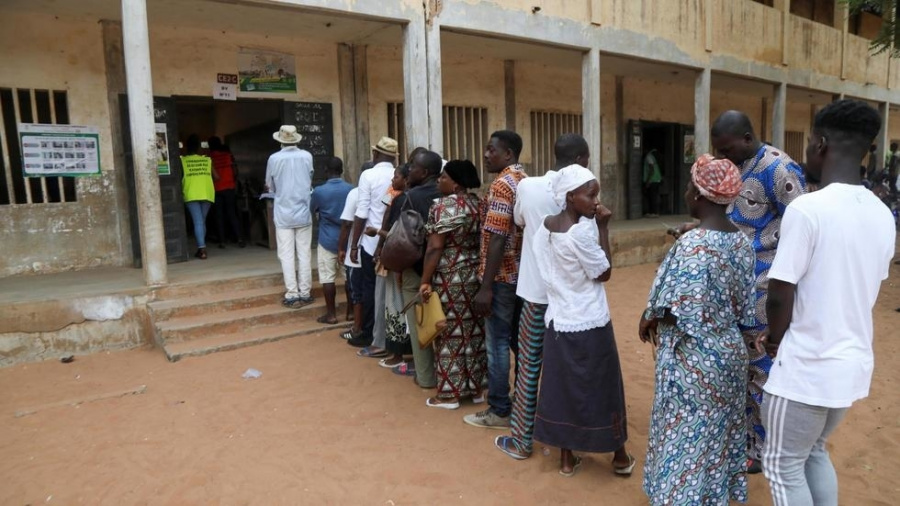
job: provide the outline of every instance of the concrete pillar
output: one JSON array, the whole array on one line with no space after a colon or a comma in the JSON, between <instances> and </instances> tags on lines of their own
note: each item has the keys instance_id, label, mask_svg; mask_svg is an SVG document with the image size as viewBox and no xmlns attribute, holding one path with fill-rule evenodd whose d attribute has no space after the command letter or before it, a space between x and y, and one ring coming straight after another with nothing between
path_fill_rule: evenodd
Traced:
<instances>
[{"instance_id":1,"label":"concrete pillar","mask_svg":"<svg viewBox=\"0 0 900 506\"><path fill-rule=\"evenodd\" d=\"M789 65L789 53L791 45L791 37L790 8L791 0L774 0L773 7L782 12L782 65Z\"/></svg>"},{"instance_id":2,"label":"concrete pillar","mask_svg":"<svg viewBox=\"0 0 900 506\"><path fill-rule=\"evenodd\" d=\"M878 108L882 121L882 127L876 139L876 144L877 148L876 152L877 160L877 166L880 170L885 163L886 155L889 151L890 147L889 123L890 103L885 102L879 104Z\"/></svg>"},{"instance_id":3,"label":"concrete pillar","mask_svg":"<svg viewBox=\"0 0 900 506\"><path fill-rule=\"evenodd\" d=\"M367 47L362 45L338 44L339 87L341 111L341 121L345 174L352 183L358 181L360 166L371 157L368 104Z\"/></svg>"},{"instance_id":4,"label":"concrete pillar","mask_svg":"<svg viewBox=\"0 0 900 506\"><path fill-rule=\"evenodd\" d=\"M407 145L410 150L416 147L429 145L428 92L428 72L425 21L424 17L413 17L407 25L403 27L403 46L404 114Z\"/></svg>"},{"instance_id":5,"label":"concrete pillar","mask_svg":"<svg viewBox=\"0 0 900 506\"><path fill-rule=\"evenodd\" d=\"M442 57L440 27L437 18L431 17L426 26L426 46L428 81L427 85L428 113L428 148L440 154L445 158L443 142L443 111L442 88Z\"/></svg>"},{"instance_id":6,"label":"concrete pillar","mask_svg":"<svg viewBox=\"0 0 900 506\"><path fill-rule=\"evenodd\" d=\"M125 167L124 145L122 137L123 132L121 120L120 107L124 106L120 101L120 96L126 93L126 87L125 64L123 54L123 43L122 26L120 22L109 20L100 20L104 52L104 62L106 79L108 108L110 112L111 141L113 146L113 158L115 167ZM115 186L121 190L116 192L116 214L118 225L118 237L120 254L127 259L132 251L130 222L129 217L129 194L124 170L115 170L114 174Z\"/></svg>"},{"instance_id":7,"label":"concrete pillar","mask_svg":"<svg viewBox=\"0 0 900 506\"><path fill-rule=\"evenodd\" d=\"M600 58L599 49L593 48L583 54L582 67L583 124L583 134L588 144L590 152L590 169L600 181L600 174L602 149L601 136L601 89Z\"/></svg>"},{"instance_id":8,"label":"concrete pillar","mask_svg":"<svg viewBox=\"0 0 900 506\"><path fill-rule=\"evenodd\" d=\"M711 70L708 68L703 68L698 74L695 80L694 115L694 135L695 153L698 155L710 152L711 148L710 141L710 106L711 84Z\"/></svg>"},{"instance_id":9,"label":"concrete pillar","mask_svg":"<svg viewBox=\"0 0 900 506\"><path fill-rule=\"evenodd\" d=\"M846 59L849 28L849 9L847 4L837 0L834 7L834 28L841 30L841 58L840 75L841 79L847 79L847 63Z\"/></svg>"},{"instance_id":10,"label":"concrete pillar","mask_svg":"<svg viewBox=\"0 0 900 506\"><path fill-rule=\"evenodd\" d=\"M353 45L353 69L356 128L356 144L358 156L358 165L352 170L359 171L363 162L370 160L372 143L370 137L368 86L367 55L367 45Z\"/></svg>"},{"instance_id":11,"label":"concrete pillar","mask_svg":"<svg viewBox=\"0 0 900 506\"><path fill-rule=\"evenodd\" d=\"M156 163L155 132L149 37L146 0L122 0L122 19L123 43L134 168L143 270L145 282L149 287L167 284L167 262L159 185Z\"/></svg>"},{"instance_id":12,"label":"concrete pillar","mask_svg":"<svg viewBox=\"0 0 900 506\"><path fill-rule=\"evenodd\" d=\"M514 131L517 129L516 122L516 117L515 60L506 60L504 63L505 99L506 129Z\"/></svg>"},{"instance_id":13,"label":"concrete pillar","mask_svg":"<svg viewBox=\"0 0 900 506\"><path fill-rule=\"evenodd\" d=\"M358 170L362 162L357 146L356 132L357 128L354 76L353 46L348 44L338 44L339 95L340 93L341 126L344 168L346 178L354 184L358 179Z\"/></svg>"},{"instance_id":14,"label":"concrete pillar","mask_svg":"<svg viewBox=\"0 0 900 506\"><path fill-rule=\"evenodd\" d=\"M775 94L773 108L772 145L780 149L784 149L785 142L786 118L787 84L783 82L775 85Z\"/></svg>"}]
</instances>

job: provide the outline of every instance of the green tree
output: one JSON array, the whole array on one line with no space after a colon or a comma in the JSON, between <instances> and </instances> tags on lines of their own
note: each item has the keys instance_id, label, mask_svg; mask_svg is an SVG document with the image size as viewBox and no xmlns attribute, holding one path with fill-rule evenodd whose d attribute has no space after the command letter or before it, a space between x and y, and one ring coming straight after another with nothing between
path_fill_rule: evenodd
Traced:
<instances>
[{"instance_id":1,"label":"green tree","mask_svg":"<svg viewBox=\"0 0 900 506\"><path fill-rule=\"evenodd\" d=\"M863 12L867 12L883 18L882 26L876 38L871 42L870 47L874 55L889 52L891 57L900 57L900 26L897 22L896 16L898 0L840 0L847 5L851 14L859 14Z\"/></svg>"}]
</instances>

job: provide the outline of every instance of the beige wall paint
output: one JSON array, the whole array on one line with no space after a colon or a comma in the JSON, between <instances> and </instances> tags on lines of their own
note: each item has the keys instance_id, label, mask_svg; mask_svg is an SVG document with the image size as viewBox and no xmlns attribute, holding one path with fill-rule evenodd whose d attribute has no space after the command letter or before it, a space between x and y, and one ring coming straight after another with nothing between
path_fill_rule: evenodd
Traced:
<instances>
[{"instance_id":1,"label":"beige wall paint","mask_svg":"<svg viewBox=\"0 0 900 506\"><path fill-rule=\"evenodd\" d=\"M0 15L6 27L0 34L0 87L66 90L68 94L70 124L96 127L100 133L101 176L78 178L76 184L78 201L74 203L0 206L0 221L5 224L0 231L0 241L6 254L0 256L0 277L24 273L35 273L124 264L125 257L118 232L119 220L128 220L127 216L119 216L115 210L116 192L112 151L107 100L104 62L100 24L90 20L61 18L12 10L0 10Z\"/></svg>"},{"instance_id":2,"label":"beige wall paint","mask_svg":"<svg viewBox=\"0 0 900 506\"><path fill-rule=\"evenodd\" d=\"M297 92L288 94L241 92L238 97L273 99L292 101L326 102L332 104L335 155L342 157L343 148L336 45L297 37L278 37L263 34L194 29L186 27L150 25L151 59L154 93L158 96L184 95L210 97L217 73L237 73L237 56L241 47L276 51L294 55L297 74Z\"/></svg>"}]
</instances>

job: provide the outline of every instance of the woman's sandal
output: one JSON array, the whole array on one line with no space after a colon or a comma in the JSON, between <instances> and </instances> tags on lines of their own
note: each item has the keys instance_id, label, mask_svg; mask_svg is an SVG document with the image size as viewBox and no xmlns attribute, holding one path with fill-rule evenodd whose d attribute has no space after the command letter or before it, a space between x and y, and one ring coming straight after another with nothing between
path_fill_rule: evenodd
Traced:
<instances>
[{"instance_id":1,"label":"woman's sandal","mask_svg":"<svg viewBox=\"0 0 900 506\"><path fill-rule=\"evenodd\" d=\"M414 366L410 365L411 364L407 362L405 362L400 365L396 367L391 369L392 373L403 376L415 376L416 372Z\"/></svg>"},{"instance_id":2,"label":"woman's sandal","mask_svg":"<svg viewBox=\"0 0 900 506\"><path fill-rule=\"evenodd\" d=\"M521 448L518 440L512 436L502 435L496 437L494 442L496 447L501 451L512 458L518 460L524 460L530 457L531 452L526 452Z\"/></svg>"},{"instance_id":3,"label":"woman's sandal","mask_svg":"<svg viewBox=\"0 0 900 506\"><path fill-rule=\"evenodd\" d=\"M631 476L631 475L636 464L636 459L630 454L628 454L629 460L629 465L622 467L617 467L613 461L613 469L615 474L623 476Z\"/></svg>"},{"instance_id":4,"label":"woman's sandal","mask_svg":"<svg viewBox=\"0 0 900 506\"><path fill-rule=\"evenodd\" d=\"M388 356L388 351L384 349L379 349L372 346L368 346L361 349L357 352L357 357L372 358L384 358Z\"/></svg>"},{"instance_id":5,"label":"woman's sandal","mask_svg":"<svg viewBox=\"0 0 900 506\"><path fill-rule=\"evenodd\" d=\"M431 407L449 410L454 410L459 409L460 405L458 401L454 402L444 402L439 399L435 400L432 398L428 398L426 401L426 406Z\"/></svg>"},{"instance_id":6,"label":"woman's sandal","mask_svg":"<svg viewBox=\"0 0 900 506\"><path fill-rule=\"evenodd\" d=\"M378 366L391 369L399 367L404 365L405 361L402 360L396 363L391 364L389 361L393 360L393 357L389 357L383 359L379 361Z\"/></svg>"},{"instance_id":7,"label":"woman's sandal","mask_svg":"<svg viewBox=\"0 0 900 506\"><path fill-rule=\"evenodd\" d=\"M574 463L571 471L566 472L562 468L559 470L559 474L565 477L573 477L576 473L582 463L582 457L576 456L574 458Z\"/></svg>"}]
</instances>

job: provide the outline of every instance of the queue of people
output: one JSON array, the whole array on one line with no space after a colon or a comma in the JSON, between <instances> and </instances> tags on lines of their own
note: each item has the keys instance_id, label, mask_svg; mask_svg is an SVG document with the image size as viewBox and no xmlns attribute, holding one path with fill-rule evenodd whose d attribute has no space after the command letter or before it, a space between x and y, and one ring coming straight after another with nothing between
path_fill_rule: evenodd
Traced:
<instances>
[{"instance_id":1,"label":"queue of people","mask_svg":"<svg viewBox=\"0 0 900 506\"><path fill-rule=\"evenodd\" d=\"M824 445L852 403L867 396L872 373L872 308L894 252L896 236L892 214L861 182L859 167L880 127L879 113L863 102L840 99L817 113L808 148L806 172L819 180L819 191L808 193L803 169L782 151L759 141L747 116L737 110L724 113L713 123L711 139L717 155L703 154L692 167L684 197L695 221L676 230L677 240L659 267L636 336L654 347L656 378L642 485L652 505L717 504L747 500L747 473L765 472L776 505L837 505L837 478ZM599 200L600 183L589 169L589 145L579 134L563 134L555 144L556 166L540 177L527 177L518 161L523 141L514 131L493 132L484 151L484 168L495 176L482 199L474 192L482 186L476 166L467 160L443 161L438 153L417 147L404 166L397 167L397 142L385 136L377 143L355 189L341 182L338 162L329 165L329 181L313 193L329 192L312 209L334 228L336 240L320 245L320 274L338 264L346 265L349 330L341 335L364 358L411 380L423 393L425 407L453 411L468 402L485 408L462 418L471 426L511 431L494 439L495 448L517 461L531 457L535 441L560 449L559 474L570 478L581 468L583 453L611 453L609 472L630 477L639 460L629 447L625 391L610 310L604 284L611 278L614 262L609 235L611 212ZM417 259L388 271L381 253L396 230L410 225L409 212L416 216L425 236ZM420 347L413 304L439 297L447 324L431 343ZM286 306L303 305L309 285L286 276ZM281 158L275 158L272 181L276 197L291 186L276 175ZM327 312L319 321L336 322L333 286ZM306 243L283 234L299 250Z\"/></svg>"}]
</instances>

